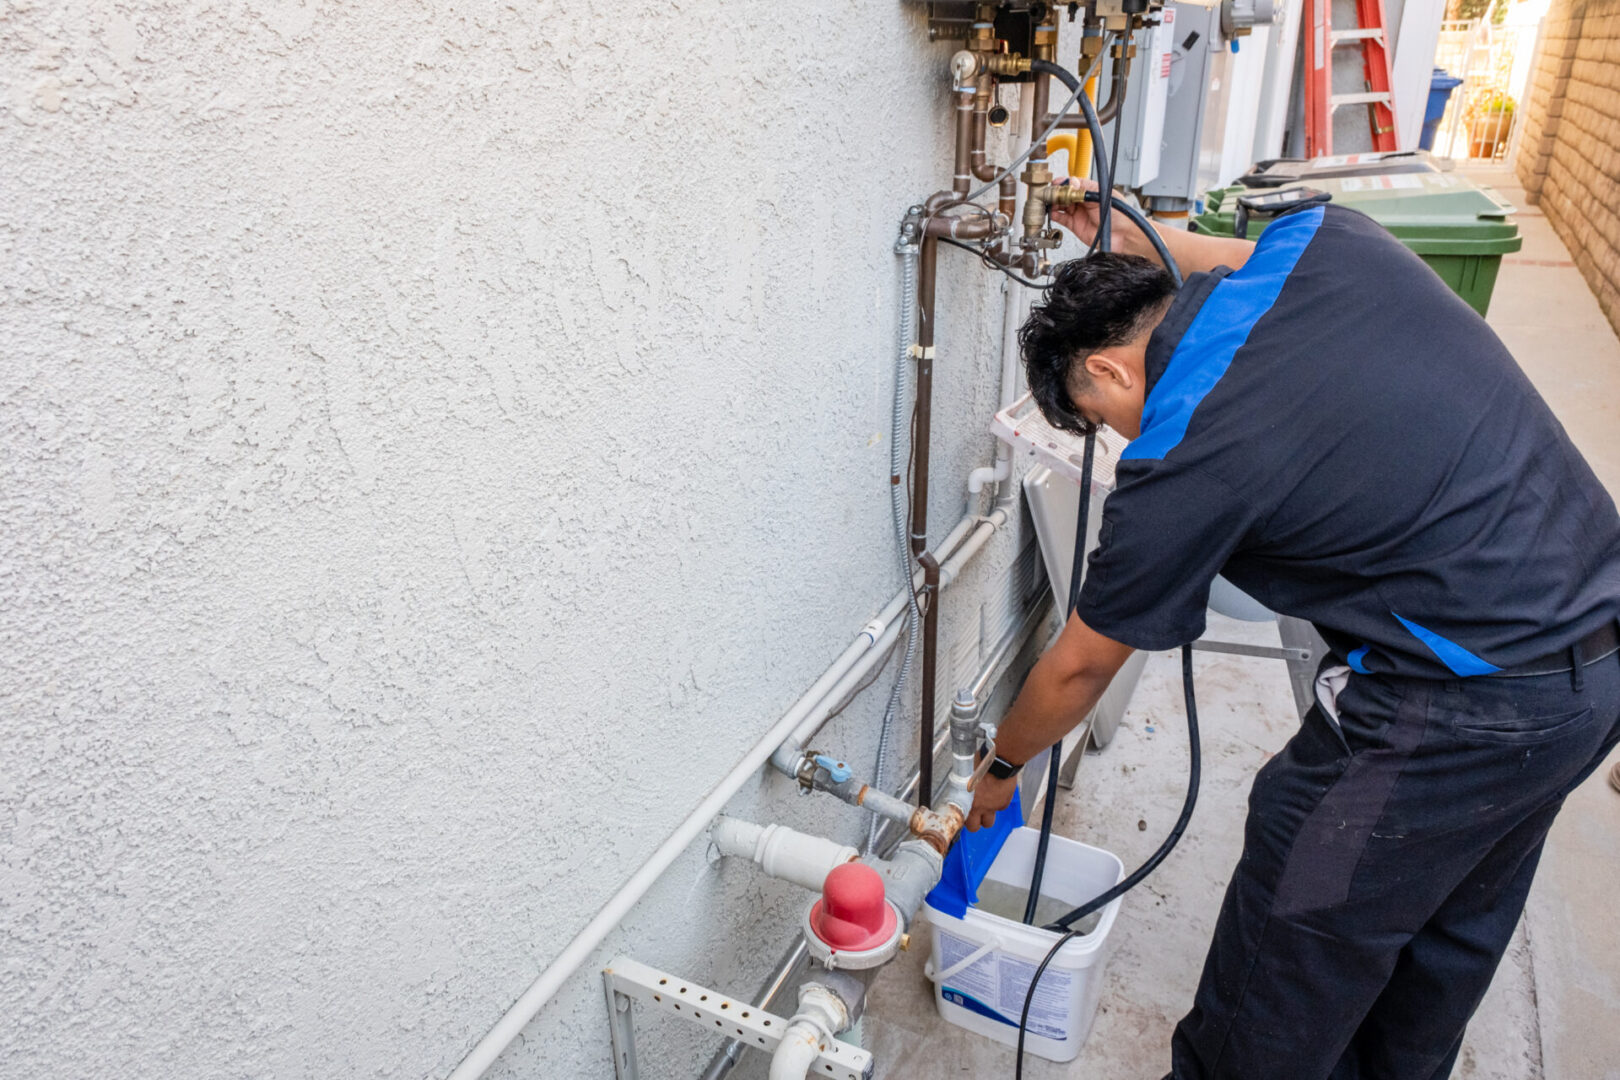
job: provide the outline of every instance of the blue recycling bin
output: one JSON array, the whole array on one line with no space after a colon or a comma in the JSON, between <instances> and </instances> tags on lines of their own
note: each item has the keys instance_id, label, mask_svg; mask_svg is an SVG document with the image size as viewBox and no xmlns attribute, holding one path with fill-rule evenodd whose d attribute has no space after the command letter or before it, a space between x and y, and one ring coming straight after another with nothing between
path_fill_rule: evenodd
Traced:
<instances>
[{"instance_id":1,"label":"blue recycling bin","mask_svg":"<svg viewBox=\"0 0 1620 1080\"><path fill-rule=\"evenodd\" d=\"M1422 150L1431 151L1441 121L1453 90L1462 83L1463 79L1452 76L1441 68L1435 68L1432 75L1419 145Z\"/></svg>"}]
</instances>

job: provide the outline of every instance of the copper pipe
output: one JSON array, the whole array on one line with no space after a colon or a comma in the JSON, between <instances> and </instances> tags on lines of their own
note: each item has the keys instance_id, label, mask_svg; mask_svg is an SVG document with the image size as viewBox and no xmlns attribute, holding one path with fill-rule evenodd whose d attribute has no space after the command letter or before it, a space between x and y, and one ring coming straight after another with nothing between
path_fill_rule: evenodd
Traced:
<instances>
[{"instance_id":1,"label":"copper pipe","mask_svg":"<svg viewBox=\"0 0 1620 1080\"><path fill-rule=\"evenodd\" d=\"M1105 124L1111 122L1117 117L1120 107L1121 90L1130 75L1131 62L1130 49L1125 42L1115 46L1121 51L1114 57L1110 85L1109 100L1098 109L1098 118L1100 123Z\"/></svg>"},{"instance_id":2,"label":"copper pipe","mask_svg":"<svg viewBox=\"0 0 1620 1080\"><path fill-rule=\"evenodd\" d=\"M998 211L1010 221L1016 213L1016 179L1010 173L1001 179L998 188Z\"/></svg>"},{"instance_id":3,"label":"copper pipe","mask_svg":"<svg viewBox=\"0 0 1620 1080\"><path fill-rule=\"evenodd\" d=\"M955 122L955 135L952 190L959 196L966 196L972 190L971 151L973 138L974 90L971 86L955 88L956 101Z\"/></svg>"},{"instance_id":4,"label":"copper pipe","mask_svg":"<svg viewBox=\"0 0 1620 1080\"><path fill-rule=\"evenodd\" d=\"M918 557L924 571L923 594L927 601L923 624L919 737L919 773L918 806L927 806L932 797L933 785L933 747L935 736L935 686L937 679L939 584L940 572L939 565L931 552L925 551Z\"/></svg>"},{"instance_id":5,"label":"copper pipe","mask_svg":"<svg viewBox=\"0 0 1620 1080\"><path fill-rule=\"evenodd\" d=\"M1050 85L1049 76L1037 72L1034 77L1032 97L1030 139L1034 144L1021 177L1029 193L1048 184L1052 181L1045 144L1041 138L1044 128L1041 121L1048 114ZM1037 208L1027 194L1023 217L1023 244L1029 247L1045 226L1044 208ZM1034 217L1039 210L1039 218Z\"/></svg>"},{"instance_id":6,"label":"copper pipe","mask_svg":"<svg viewBox=\"0 0 1620 1080\"><path fill-rule=\"evenodd\" d=\"M997 216L962 215L958 216L934 216L927 221L924 235L931 238L944 237L965 241L988 239L999 234L1007 223Z\"/></svg>"},{"instance_id":7,"label":"copper pipe","mask_svg":"<svg viewBox=\"0 0 1620 1080\"><path fill-rule=\"evenodd\" d=\"M989 106L992 96L993 79L989 74L979 76L979 87L975 92L973 105L970 162L972 175L981 182L995 179L999 171L997 167L988 163L986 151Z\"/></svg>"},{"instance_id":8,"label":"copper pipe","mask_svg":"<svg viewBox=\"0 0 1620 1080\"><path fill-rule=\"evenodd\" d=\"M973 176L979 181L989 181L1000 176L998 187L998 211L1010 220L1016 212L1016 179L1012 174L1002 175L999 167L988 162L986 149L989 107L993 97L993 79L986 73L980 77L980 89L975 95L973 121L973 134L970 155L970 163Z\"/></svg>"},{"instance_id":9,"label":"copper pipe","mask_svg":"<svg viewBox=\"0 0 1620 1080\"><path fill-rule=\"evenodd\" d=\"M927 603L923 629L919 770L918 805L928 807L932 794L935 683L936 679L939 563L927 549L927 523L931 420L931 401L935 332L935 302L939 240L935 227L950 219L930 219L920 246L918 288L918 355L916 377L916 419L913 440L913 479L910 536L911 550L924 570L923 596Z\"/></svg>"}]
</instances>

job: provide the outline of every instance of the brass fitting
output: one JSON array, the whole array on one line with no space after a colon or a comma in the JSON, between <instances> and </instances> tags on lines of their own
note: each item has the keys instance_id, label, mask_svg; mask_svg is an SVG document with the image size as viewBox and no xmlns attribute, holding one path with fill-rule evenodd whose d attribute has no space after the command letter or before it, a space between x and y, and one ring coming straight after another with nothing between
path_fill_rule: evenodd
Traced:
<instances>
[{"instance_id":1,"label":"brass fitting","mask_svg":"<svg viewBox=\"0 0 1620 1080\"><path fill-rule=\"evenodd\" d=\"M993 100L995 83L992 74L985 72L978 76L975 84L974 107L976 111L987 112Z\"/></svg>"},{"instance_id":2,"label":"brass fitting","mask_svg":"<svg viewBox=\"0 0 1620 1080\"><path fill-rule=\"evenodd\" d=\"M1081 206L1085 203L1086 189L1079 186L1049 184L1032 193L1032 199L1037 199L1049 207L1072 207Z\"/></svg>"},{"instance_id":3,"label":"brass fitting","mask_svg":"<svg viewBox=\"0 0 1620 1080\"><path fill-rule=\"evenodd\" d=\"M1049 25L1043 25L1037 24L1033 37L1033 52L1035 58L1050 61L1055 60L1057 47L1058 34L1054 13L1048 12Z\"/></svg>"},{"instance_id":4,"label":"brass fitting","mask_svg":"<svg viewBox=\"0 0 1620 1080\"><path fill-rule=\"evenodd\" d=\"M976 8L973 25L968 47L976 52L988 54L998 52L997 40L995 36L994 23L998 5L993 3L979 3Z\"/></svg>"},{"instance_id":5,"label":"brass fitting","mask_svg":"<svg viewBox=\"0 0 1620 1080\"><path fill-rule=\"evenodd\" d=\"M964 820L964 815L961 809L954 804L947 804L943 814L928 808L920 807L915 811L909 824L910 831L941 854L945 853L961 830Z\"/></svg>"},{"instance_id":6,"label":"brass fitting","mask_svg":"<svg viewBox=\"0 0 1620 1080\"><path fill-rule=\"evenodd\" d=\"M985 70L995 75L1006 77L1022 75L1029 72L1031 63L1030 59L1014 54L995 53L985 57Z\"/></svg>"},{"instance_id":7,"label":"brass fitting","mask_svg":"<svg viewBox=\"0 0 1620 1080\"><path fill-rule=\"evenodd\" d=\"M1020 179L1030 188L1030 194L1033 199L1037 191L1051 186L1052 173L1045 157L1038 159L1032 157L1028 162L1024 170L1020 175ZM1026 209L1025 219L1028 223L1028 213Z\"/></svg>"}]
</instances>

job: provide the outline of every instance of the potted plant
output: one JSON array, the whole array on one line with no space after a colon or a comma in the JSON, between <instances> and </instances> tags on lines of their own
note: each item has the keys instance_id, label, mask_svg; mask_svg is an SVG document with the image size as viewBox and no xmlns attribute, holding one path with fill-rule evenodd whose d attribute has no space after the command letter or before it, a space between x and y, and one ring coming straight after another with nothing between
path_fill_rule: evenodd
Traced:
<instances>
[{"instance_id":1,"label":"potted plant","mask_svg":"<svg viewBox=\"0 0 1620 1080\"><path fill-rule=\"evenodd\" d=\"M1494 159L1503 152L1511 132L1516 103L1512 97L1498 89L1492 89L1478 96L1470 103L1467 119L1470 158Z\"/></svg>"}]
</instances>

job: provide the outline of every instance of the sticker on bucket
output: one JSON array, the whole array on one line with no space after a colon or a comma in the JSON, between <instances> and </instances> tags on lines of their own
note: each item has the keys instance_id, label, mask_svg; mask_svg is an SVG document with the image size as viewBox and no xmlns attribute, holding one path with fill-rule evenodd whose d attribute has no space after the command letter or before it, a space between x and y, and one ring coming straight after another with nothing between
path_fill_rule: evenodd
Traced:
<instances>
[{"instance_id":1,"label":"sticker on bucket","mask_svg":"<svg viewBox=\"0 0 1620 1080\"><path fill-rule=\"evenodd\" d=\"M936 928L941 960L945 966L939 977L941 997L949 1002L1015 1029L1037 965ZM1071 987L1074 976L1071 972L1050 968L1043 974L1031 1005L1027 1031L1060 1043L1068 1039L1070 1033L1065 1026L1071 1014Z\"/></svg>"}]
</instances>

